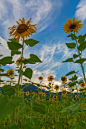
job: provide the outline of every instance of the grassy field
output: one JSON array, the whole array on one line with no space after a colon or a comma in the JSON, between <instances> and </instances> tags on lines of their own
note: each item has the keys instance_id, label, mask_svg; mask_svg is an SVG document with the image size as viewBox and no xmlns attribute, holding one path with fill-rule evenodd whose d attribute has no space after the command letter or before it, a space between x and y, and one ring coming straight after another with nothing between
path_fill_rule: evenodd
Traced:
<instances>
[{"instance_id":1,"label":"grassy field","mask_svg":"<svg viewBox=\"0 0 86 129\"><path fill-rule=\"evenodd\" d=\"M6 116L6 118L1 121L0 124L0 129L11 129L15 128L20 129L29 129L27 128L33 129L37 128L38 129L86 129L86 99L85 94L82 94L82 96L79 94L72 94L74 93L69 94L66 92L60 94L60 100L59 97L57 97L59 93L55 94L51 97L51 94L47 96L50 98L46 100L46 94L40 91L39 94L32 92L26 95L27 91L25 92L20 92L19 95L24 101L19 105L21 106L17 106L15 112L16 112L15 119L15 125L12 124L12 112ZM1 96L6 96L5 94L1 94Z\"/></svg>"}]
</instances>

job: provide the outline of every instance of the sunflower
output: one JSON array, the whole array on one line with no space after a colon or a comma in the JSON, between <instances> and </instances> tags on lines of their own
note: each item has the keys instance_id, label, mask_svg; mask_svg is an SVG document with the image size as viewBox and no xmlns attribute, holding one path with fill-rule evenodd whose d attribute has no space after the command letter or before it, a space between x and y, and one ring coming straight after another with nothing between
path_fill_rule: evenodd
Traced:
<instances>
[{"instance_id":1,"label":"sunflower","mask_svg":"<svg viewBox=\"0 0 86 129\"><path fill-rule=\"evenodd\" d=\"M49 76L48 77L48 81L51 81L55 78L51 75Z\"/></svg>"},{"instance_id":2,"label":"sunflower","mask_svg":"<svg viewBox=\"0 0 86 129\"><path fill-rule=\"evenodd\" d=\"M38 93L41 94L43 94L43 92Z\"/></svg>"},{"instance_id":3,"label":"sunflower","mask_svg":"<svg viewBox=\"0 0 86 129\"><path fill-rule=\"evenodd\" d=\"M29 95L29 91L27 91L26 94L27 97Z\"/></svg>"},{"instance_id":4,"label":"sunflower","mask_svg":"<svg viewBox=\"0 0 86 129\"><path fill-rule=\"evenodd\" d=\"M81 83L80 85L81 87L85 87L85 83Z\"/></svg>"},{"instance_id":5,"label":"sunflower","mask_svg":"<svg viewBox=\"0 0 86 129\"><path fill-rule=\"evenodd\" d=\"M37 78L40 80L43 80L43 77L41 76Z\"/></svg>"},{"instance_id":6,"label":"sunflower","mask_svg":"<svg viewBox=\"0 0 86 129\"><path fill-rule=\"evenodd\" d=\"M17 65L19 66L21 64L20 59L21 61L21 58L18 58L16 62ZM24 61L25 59L23 56L22 59ZM25 63L22 63L22 65L23 64Z\"/></svg>"},{"instance_id":7,"label":"sunflower","mask_svg":"<svg viewBox=\"0 0 86 129\"><path fill-rule=\"evenodd\" d=\"M73 88L75 86L72 86L68 85L68 88Z\"/></svg>"},{"instance_id":8,"label":"sunflower","mask_svg":"<svg viewBox=\"0 0 86 129\"><path fill-rule=\"evenodd\" d=\"M36 97L36 101L40 101L41 100L40 97Z\"/></svg>"},{"instance_id":9,"label":"sunflower","mask_svg":"<svg viewBox=\"0 0 86 129\"><path fill-rule=\"evenodd\" d=\"M43 94L41 95L46 97L46 94L45 93L41 93Z\"/></svg>"},{"instance_id":10,"label":"sunflower","mask_svg":"<svg viewBox=\"0 0 86 129\"><path fill-rule=\"evenodd\" d=\"M9 77L15 76L14 75L14 71L11 69L10 68L7 72Z\"/></svg>"},{"instance_id":11,"label":"sunflower","mask_svg":"<svg viewBox=\"0 0 86 129\"><path fill-rule=\"evenodd\" d=\"M59 88L59 86L57 85L55 85L54 89L58 90Z\"/></svg>"},{"instance_id":12,"label":"sunflower","mask_svg":"<svg viewBox=\"0 0 86 129\"><path fill-rule=\"evenodd\" d=\"M64 76L65 77L61 77L62 83L63 85L66 81L67 83L67 78Z\"/></svg>"},{"instance_id":13,"label":"sunflower","mask_svg":"<svg viewBox=\"0 0 86 129\"><path fill-rule=\"evenodd\" d=\"M75 19L75 17L73 17L73 21L71 21L71 19L68 19L67 22L63 23L63 24L65 24L65 25L63 25L63 27L62 27L63 29L62 30L64 30L64 33L66 31L66 33L68 33L68 34L73 31L74 32L78 33L78 29L80 31L80 30L83 24L78 24L81 23L81 20L77 21L78 19ZM67 23L68 22L68 23Z\"/></svg>"},{"instance_id":14,"label":"sunflower","mask_svg":"<svg viewBox=\"0 0 86 129\"><path fill-rule=\"evenodd\" d=\"M6 86L8 84L4 84L2 87Z\"/></svg>"},{"instance_id":15,"label":"sunflower","mask_svg":"<svg viewBox=\"0 0 86 129\"><path fill-rule=\"evenodd\" d=\"M53 98L56 99L57 99L57 96L54 95Z\"/></svg>"},{"instance_id":16,"label":"sunflower","mask_svg":"<svg viewBox=\"0 0 86 129\"><path fill-rule=\"evenodd\" d=\"M83 92L85 90L83 88L79 88L79 91Z\"/></svg>"},{"instance_id":17,"label":"sunflower","mask_svg":"<svg viewBox=\"0 0 86 129\"><path fill-rule=\"evenodd\" d=\"M77 99L77 95L75 95L76 100Z\"/></svg>"},{"instance_id":18,"label":"sunflower","mask_svg":"<svg viewBox=\"0 0 86 129\"><path fill-rule=\"evenodd\" d=\"M23 39L23 42L25 37L28 38L26 37L30 37L30 34L32 37L32 33L36 33L36 32L37 28L35 26L38 24L33 25L29 24L33 21L31 21L32 18L30 18L29 22L28 20L25 25L25 21L24 16L22 19L23 20L19 19L20 22L21 20L21 24L17 21L16 21L18 25L13 25L13 27L11 27L7 28L11 30L9 34L11 35L9 36L13 36L13 39L17 37L17 41L18 43L20 38ZM34 30L35 28L36 30Z\"/></svg>"},{"instance_id":19,"label":"sunflower","mask_svg":"<svg viewBox=\"0 0 86 129\"><path fill-rule=\"evenodd\" d=\"M65 93L67 94L67 93L66 89L64 89L60 92Z\"/></svg>"}]
</instances>

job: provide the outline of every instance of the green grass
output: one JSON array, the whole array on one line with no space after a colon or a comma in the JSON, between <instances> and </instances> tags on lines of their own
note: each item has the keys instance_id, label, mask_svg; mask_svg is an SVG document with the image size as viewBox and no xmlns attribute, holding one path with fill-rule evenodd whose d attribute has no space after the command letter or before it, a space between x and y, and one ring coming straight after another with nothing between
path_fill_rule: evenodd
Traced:
<instances>
[{"instance_id":1,"label":"green grass","mask_svg":"<svg viewBox=\"0 0 86 129\"><path fill-rule=\"evenodd\" d=\"M36 111L31 107L31 103L32 105L34 104L33 99L30 103L28 100L30 99L28 98L26 103L25 101L25 107L16 108L15 123L19 128L17 129L27 129L28 127L32 129L38 128L41 129L74 129L74 128L81 129L85 129L86 125L86 98L83 97L83 98L78 101L76 100L78 99L74 100L72 99L72 95L67 95L66 97L62 96L61 97L61 101L59 101L58 97L57 99L53 99L55 98L46 101L45 97L43 95L42 97L42 101L38 100L38 101L34 101L38 104L41 104L45 106L46 112L43 114L41 113L39 109ZM12 111L0 124L0 129L4 128L9 129L13 128L12 127L11 123L12 115ZM71 110L68 110L68 109L64 111L65 108L71 106L73 106L76 105L75 107L72 107ZM35 100L36 100L38 99L36 99L37 95L35 95ZM77 103L79 104L79 107L77 107ZM75 108L76 107L76 110L72 110ZM63 110L62 114L60 111L62 111ZM20 96L22 96L21 93ZM29 125L32 124L32 126ZM33 94L32 95L33 97Z\"/></svg>"}]
</instances>

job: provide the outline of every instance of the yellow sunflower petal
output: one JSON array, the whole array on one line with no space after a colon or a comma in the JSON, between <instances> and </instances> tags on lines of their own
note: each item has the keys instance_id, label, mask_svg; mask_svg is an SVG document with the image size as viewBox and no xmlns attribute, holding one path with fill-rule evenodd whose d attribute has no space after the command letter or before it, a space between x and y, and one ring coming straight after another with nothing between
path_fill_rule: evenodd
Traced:
<instances>
[{"instance_id":1,"label":"yellow sunflower petal","mask_svg":"<svg viewBox=\"0 0 86 129\"><path fill-rule=\"evenodd\" d=\"M17 21L16 21L19 26L21 24Z\"/></svg>"},{"instance_id":2,"label":"yellow sunflower petal","mask_svg":"<svg viewBox=\"0 0 86 129\"><path fill-rule=\"evenodd\" d=\"M32 22L31 19L33 18L30 18L30 20L26 22L26 25L28 25Z\"/></svg>"},{"instance_id":3,"label":"yellow sunflower petal","mask_svg":"<svg viewBox=\"0 0 86 129\"><path fill-rule=\"evenodd\" d=\"M25 20L23 16L22 20L22 24L25 24Z\"/></svg>"}]
</instances>

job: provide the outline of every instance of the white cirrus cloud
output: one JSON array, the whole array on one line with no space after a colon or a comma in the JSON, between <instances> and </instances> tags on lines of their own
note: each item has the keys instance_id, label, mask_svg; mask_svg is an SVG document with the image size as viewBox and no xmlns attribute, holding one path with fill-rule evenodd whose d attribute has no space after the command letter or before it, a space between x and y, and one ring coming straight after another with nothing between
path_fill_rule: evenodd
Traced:
<instances>
[{"instance_id":1,"label":"white cirrus cloud","mask_svg":"<svg viewBox=\"0 0 86 129\"><path fill-rule=\"evenodd\" d=\"M76 9L75 16L77 17L84 22L86 19L86 1L84 0L80 0L79 4L76 6L77 10Z\"/></svg>"}]
</instances>

